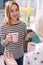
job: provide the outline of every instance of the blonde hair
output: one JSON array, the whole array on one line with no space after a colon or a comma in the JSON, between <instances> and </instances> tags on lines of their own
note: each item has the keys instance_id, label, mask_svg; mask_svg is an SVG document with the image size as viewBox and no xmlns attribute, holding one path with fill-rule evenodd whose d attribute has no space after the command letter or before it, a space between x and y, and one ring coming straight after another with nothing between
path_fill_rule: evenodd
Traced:
<instances>
[{"instance_id":1,"label":"blonde hair","mask_svg":"<svg viewBox=\"0 0 43 65\"><path fill-rule=\"evenodd\" d=\"M5 3L5 15L4 22L7 23L10 27L11 23L10 18L9 10L12 6L13 5L17 5L18 10L19 12L19 6L16 2L12 1L9 1ZM19 21L19 16L18 19Z\"/></svg>"},{"instance_id":2,"label":"blonde hair","mask_svg":"<svg viewBox=\"0 0 43 65\"><path fill-rule=\"evenodd\" d=\"M35 22L35 30L38 34L38 35L42 36L43 34L43 9L42 9L39 11L38 12L36 15Z\"/></svg>"}]
</instances>

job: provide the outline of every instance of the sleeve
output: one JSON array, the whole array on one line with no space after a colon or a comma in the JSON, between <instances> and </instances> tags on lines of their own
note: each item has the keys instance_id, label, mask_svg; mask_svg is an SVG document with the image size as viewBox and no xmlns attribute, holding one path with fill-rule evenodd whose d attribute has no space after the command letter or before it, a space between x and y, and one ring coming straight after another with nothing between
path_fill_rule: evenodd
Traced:
<instances>
[{"instance_id":1,"label":"sleeve","mask_svg":"<svg viewBox=\"0 0 43 65\"><path fill-rule=\"evenodd\" d=\"M27 32L27 28L25 23L24 28L24 32L26 37Z\"/></svg>"},{"instance_id":2,"label":"sleeve","mask_svg":"<svg viewBox=\"0 0 43 65\"><path fill-rule=\"evenodd\" d=\"M4 26L1 26L0 31L1 43L4 47L5 46L3 42L3 41L6 37Z\"/></svg>"},{"instance_id":3,"label":"sleeve","mask_svg":"<svg viewBox=\"0 0 43 65\"><path fill-rule=\"evenodd\" d=\"M26 37L27 32L27 28L25 23L24 28L24 32Z\"/></svg>"}]
</instances>

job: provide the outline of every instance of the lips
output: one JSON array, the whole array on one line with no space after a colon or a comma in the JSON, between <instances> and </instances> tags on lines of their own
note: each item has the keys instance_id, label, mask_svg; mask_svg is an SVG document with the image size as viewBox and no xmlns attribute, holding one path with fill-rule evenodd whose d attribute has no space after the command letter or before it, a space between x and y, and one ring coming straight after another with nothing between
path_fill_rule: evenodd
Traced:
<instances>
[{"instance_id":1,"label":"lips","mask_svg":"<svg viewBox=\"0 0 43 65\"><path fill-rule=\"evenodd\" d=\"M17 17L17 15L12 16L15 17Z\"/></svg>"}]
</instances>

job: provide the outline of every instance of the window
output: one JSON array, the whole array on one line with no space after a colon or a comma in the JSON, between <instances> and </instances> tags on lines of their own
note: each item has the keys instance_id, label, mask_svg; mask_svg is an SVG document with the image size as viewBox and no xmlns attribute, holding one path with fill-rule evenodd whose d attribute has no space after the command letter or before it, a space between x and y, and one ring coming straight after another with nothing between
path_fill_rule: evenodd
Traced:
<instances>
[{"instance_id":1,"label":"window","mask_svg":"<svg viewBox=\"0 0 43 65\"><path fill-rule=\"evenodd\" d=\"M4 9L5 5L5 2L10 0L0 0L0 9Z\"/></svg>"},{"instance_id":2,"label":"window","mask_svg":"<svg viewBox=\"0 0 43 65\"><path fill-rule=\"evenodd\" d=\"M3 0L3 7L5 7L5 2L9 0Z\"/></svg>"}]
</instances>

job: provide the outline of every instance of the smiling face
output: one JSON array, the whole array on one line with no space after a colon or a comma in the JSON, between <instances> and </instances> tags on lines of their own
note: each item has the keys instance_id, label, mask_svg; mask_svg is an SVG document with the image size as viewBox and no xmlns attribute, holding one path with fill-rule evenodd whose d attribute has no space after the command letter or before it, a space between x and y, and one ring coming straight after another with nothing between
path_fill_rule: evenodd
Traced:
<instances>
[{"instance_id":1,"label":"smiling face","mask_svg":"<svg viewBox=\"0 0 43 65\"><path fill-rule=\"evenodd\" d=\"M12 1L8 1L7 3L6 1L5 8L5 23L8 23L9 27L12 23L13 22L18 22L19 20L20 14L19 10L19 6L16 2Z\"/></svg>"},{"instance_id":2,"label":"smiling face","mask_svg":"<svg viewBox=\"0 0 43 65\"><path fill-rule=\"evenodd\" d=\"M10 14L9 15L11 20L15 20L16 21L19 17L19 9L18 9L16 4L13 4L9 11Z\"/></svg>"}]
</instances>

